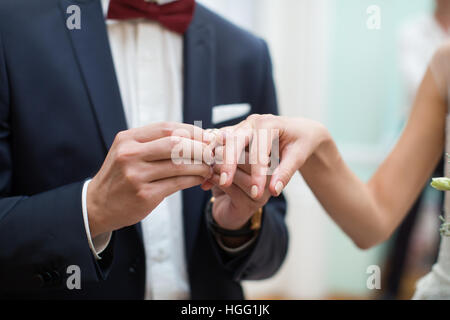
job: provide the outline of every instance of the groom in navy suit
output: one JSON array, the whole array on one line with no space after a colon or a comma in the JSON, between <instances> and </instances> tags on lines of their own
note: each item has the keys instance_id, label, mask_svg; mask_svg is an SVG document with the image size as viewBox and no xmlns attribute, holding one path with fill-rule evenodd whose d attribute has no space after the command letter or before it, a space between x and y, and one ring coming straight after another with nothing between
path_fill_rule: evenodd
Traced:
<instances>
[{"instance_id":1,"label":"groom in navy suit","mask_svg":"<svg viewBox=\"0 0 450 320\"><path fill-rule=\"evenodd\" d=\"M178 129L193 132L193 123L201 119L204 128L222 127L238 123L252 113L278 113L269 54L265 42L238 28L192 0L102 0L1 0L0 5L0 298L123 299L243 299L240 281L264 279L271 276L279 269L286 255L288 239L284 218L286 207L283 197L254 201L241 190L239 180L231 186L215 186L225 200L221 206L212 203L211 194L198 187L210 173L206 164L176 167L169 160L170 135ZM79 28L69 28L70 14L79 12ZM242 110L231 117L216 117L221 108L229 110Z\"/></svg>"}]
</instances>

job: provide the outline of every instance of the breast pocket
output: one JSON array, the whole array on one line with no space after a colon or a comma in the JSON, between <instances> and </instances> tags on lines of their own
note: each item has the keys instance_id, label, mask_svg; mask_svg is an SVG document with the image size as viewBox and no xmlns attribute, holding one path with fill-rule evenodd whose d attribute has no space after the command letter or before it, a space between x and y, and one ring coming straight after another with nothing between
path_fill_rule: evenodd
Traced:
<instances>
[{"instance_id":1,"label":"breast pocket","mask_svg":"<svg viewBox=\"0 0 450 320\"><path fill-rule=\"evenodd\" d=\"M241 104L236 104L220 105L213 107L212 112L212 122L215 127L222 127L236 124L245 119L250 115L251 109L251 105L247 103L239 103Z\"/></svg>"}]
</instances>

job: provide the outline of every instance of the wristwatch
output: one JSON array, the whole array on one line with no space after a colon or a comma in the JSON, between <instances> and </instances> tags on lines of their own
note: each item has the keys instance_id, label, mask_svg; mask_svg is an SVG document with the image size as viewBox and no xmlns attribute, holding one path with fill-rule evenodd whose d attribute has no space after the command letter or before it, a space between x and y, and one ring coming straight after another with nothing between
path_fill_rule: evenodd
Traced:
<instances>
[{"instance_id":1,"label":"wristwatch","mask_svg":"<svg viewBox=\"0 0 450 320\"><path fill-rule=\"evenodd\" d=\"M212 209L215 199L213 196L208 203L205 210L208 228L213 232L225 237L240 237L251 236L261 229L261 224L263 211L263 207L257 210L252 217L244 227L238 230L230 230L220 227L214 219L212 213Z\"/></svg>"}]
</instances>

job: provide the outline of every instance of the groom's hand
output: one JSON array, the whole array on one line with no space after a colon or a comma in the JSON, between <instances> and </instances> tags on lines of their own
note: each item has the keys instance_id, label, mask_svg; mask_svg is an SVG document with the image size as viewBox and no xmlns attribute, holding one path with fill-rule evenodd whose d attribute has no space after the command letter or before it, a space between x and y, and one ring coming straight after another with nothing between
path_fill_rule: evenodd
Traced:
<instances>
[{"instance_id":1,"label":"groom's hand","mask_svg":"<svg viewBox=\"0 0 450 320\"><path fill-rule=\"evenodd\" d=\"M128 130L118 134L99 172L89 184L87 194L87 207L90 231L92 237L138 223L154 210L164 199L175 192L201 184L213 174L210 166L202 162L206 152L212 153L203 142L203 130L192 125L169 123L160 123L137 129ZM198 164L178 164L183 160L196 159ZM189 150L185 155L173 150ZM175 154L178 159L173 162Z\"/></svg>"},{"instance_id":2,"label":"groom's hand","mask_svg":"<svg viewBox=\"0 0 450 320\"><path fill-rule=\"evenodd\" d=\"M212 187L212 191L215 198L212 211L213 217L216 223L221 227L228 230L238 230L244 227L258 210L264 207L270 199L271 195L267 186L258 199L254 199L251 194L252 180L251 173L252 169L248 162L248 153L246 153L246 163L238 166L234 176L233 183L229 186L220 186L220 174L223 165L217 165L213 168L215 172L212 178L202 186L205 190ZM233 247L237 247L245 243L248 239L223 239L226 246ZM216 154L219 152L216 148Z\"/></svg>"}]
</instances>

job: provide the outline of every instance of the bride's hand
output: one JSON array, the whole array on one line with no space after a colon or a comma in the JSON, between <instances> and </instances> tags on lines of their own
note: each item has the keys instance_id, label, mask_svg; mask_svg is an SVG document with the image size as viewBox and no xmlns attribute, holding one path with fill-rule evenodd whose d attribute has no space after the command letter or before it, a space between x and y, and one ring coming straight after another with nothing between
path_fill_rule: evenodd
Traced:
<instances>
[{"instance_id":1,"label":"bride's hand","mask_svg":"<svg viewBox=\"0 0 450 320\"><path fill-rule=\"evenodd\" d=\"M245 148L249 146L251 164L252 186L251 193L253 198L257 199L263 197L268 174L270 174L269 169L272 147L276 141L279 147L280 162L272 174L269 186L270 193L274 196L279 196L297 170L301 169L310 158L314 156L322 144L330 139L329 131L321 124L308 119L280 117L272 115L252 115L246 120L235 126L224 129L226 138L225 144L224 163L221 167L221 174L220 185L229 187L233 182L239 158Z\"/></svg>"}]
</instances>

